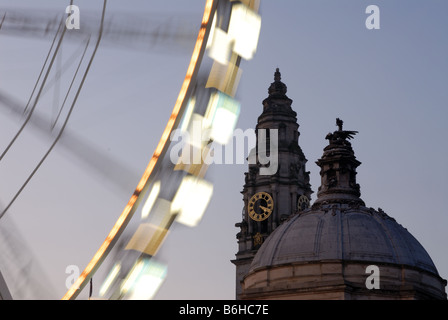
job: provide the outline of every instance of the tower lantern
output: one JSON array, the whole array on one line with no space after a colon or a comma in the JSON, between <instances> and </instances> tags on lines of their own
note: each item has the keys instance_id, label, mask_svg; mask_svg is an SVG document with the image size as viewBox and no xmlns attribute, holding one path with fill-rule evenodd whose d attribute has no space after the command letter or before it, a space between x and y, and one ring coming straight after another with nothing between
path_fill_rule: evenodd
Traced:
<instances>
[{"instance_id":1,"label":"tower lantern","mask_svg":"<svg viewBox=\"0 0 448 320\"><path fill-rule=\"evenodd\" d=\"M241 282L248 271L254 256L264 241L283 221L296 212L308 207L312 192L309 180L309 174L305 167L307 160L299 145L299 135L297 119L297 113L291 108L292 100L286 96L287 87L281 80L281 74L278 67L274 74L274 80L268 88L268 97L262 101L263 110L258 119L255 132L257 136L256 145L251 154L255 156L255 160L249 165L248 170L245 174L245 182L242 192L244 205L243 206L242 221L235 225L241 230L237 235L238 245L238 251L236 255L236 259L232 261L236 266L236 294L237 300L241 292ZM265 150L271 154L276 151L278 163L274 170L268 174L263 174L263 165L261 150ZM276 146L277 150L269 149L272 145ZM270 141L274 138L278 141Z\"/></svg>"}]
</instances>

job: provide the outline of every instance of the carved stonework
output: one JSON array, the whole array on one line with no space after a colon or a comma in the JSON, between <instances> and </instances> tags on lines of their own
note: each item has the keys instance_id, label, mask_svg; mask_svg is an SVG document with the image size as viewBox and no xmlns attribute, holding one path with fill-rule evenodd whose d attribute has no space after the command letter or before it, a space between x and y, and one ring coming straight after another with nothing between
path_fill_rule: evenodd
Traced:
<instances>
[{"instance_id":1,"label":"carved stonework","mask_svg":"<svg viewBox=\"0 0 448 320\"><path fill-rule=\"evenodd\" d=\"M298 212L297 203L298 198L303 195L310 199L312 192L309 182L309 173L305 169L307 160L300 147L298 141L300 134L298 130L297 113L291 108L292 100L286 96L287 87L281 80L280 70L276 69L274 79L268 90L269 96L262 101L263 110L257 121L255 132L266 130L266 150L271 154L269 149L274 135L269 130L278 130L278 161L276 171L269 175L262 175L261 172L270 170L263 170L259 168L270 167L270 163L261 165L257 152L260 141L256 139L256 145L250 155L256 157L256 164L250 164L244 178L245 183L241 192L247 209L249 199L255 194L265 192L271 196L274 204L271 214L262 221L256 221L250 218L246 209L243 213L243 222L235 225L240 229L238 233L238 251L236 255L236 259L232 261L237 267L237 277L241 277L248 268L254 256L266 238L286 219ZM237 299L241 290L240 279L237 278Z\"/></svg>"},{"instance_id":2,"label":"carved stonework","mask_svg":"<svg viewBox=\"0 0 448 320\"><path fill-rule=\"evenodd\" d=\"M253 243L254 247L259 247L263 242L263 237L258 231L253 237Z\"/></svg>"},{"instance_id":3,"label":"carved stonework","mask_svg":"<svg viewBox=\"0 0 448 320\"><path fill-rule=\"evenodd\" d=\"M343 130L343 121L338 118L336 121L338 127L337 131L328 134L326 138L330 143L325 147L323 155L316 163L321 169L321 186L319 186L317 203L324 201L339 203L351 202L352 201L357 202L361 205L365 204L360 198L360 186L356 182L356 169L361 163L357 160L355 156L349 140L353 138L357 131L349 131Z\"/></svg>"}]
</instances>

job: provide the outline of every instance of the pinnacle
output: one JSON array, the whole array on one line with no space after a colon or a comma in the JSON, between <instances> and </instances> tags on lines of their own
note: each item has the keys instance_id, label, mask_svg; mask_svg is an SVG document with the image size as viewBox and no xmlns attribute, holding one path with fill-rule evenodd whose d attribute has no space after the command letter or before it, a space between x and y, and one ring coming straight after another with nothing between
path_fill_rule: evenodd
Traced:
<instances>
[{"instance_id":1,"label":"pinnacle","mask_svg":"<svg viewBox=\"0 0 448 320\"><path fill-rule=\"evenodd\" d=\"M277 69L276 67L276 72L274 74L274 81L279 82L281 79L281 74L278 67Z\"/></svg>"},{"instance_id":2,"label":"pinnacle","mask_svg":"<svg viewBox=\"0 0 448 320\"><path fill-rule=\"evenodd\" d=\"M268 89L268 92L270 96L285 96L287 89L286 85L282 82L281 81L281 74L278 67L276 70L274 74L274 81L270 86Z\"/></svg>"}]
</instances>

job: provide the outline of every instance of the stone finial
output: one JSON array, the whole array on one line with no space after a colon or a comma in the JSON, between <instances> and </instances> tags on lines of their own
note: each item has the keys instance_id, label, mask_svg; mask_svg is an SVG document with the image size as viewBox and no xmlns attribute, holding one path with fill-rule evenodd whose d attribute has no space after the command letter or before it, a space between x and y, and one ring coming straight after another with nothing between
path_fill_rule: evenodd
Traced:
<instances>
[{"instance_id":1,"label":"stone finial","mask_svg":"<svg viewBox=\"0 0 448 320\"><path fill-rule=\"evenodd\" d=\"M336 122L337 127L338 125L338 130L332 133L327 134L326 139L330 141L330 144L333 143L345 144L350 145L349 141L347 140L353 139L354 135L355 135L359 132L357 131L351 131L343 130L343 121L337 117Z\"/></svg>"},{"instance_id":2,"label":"stone finial","mask_svg":"<svg viewBox=\"0 0 448 320\"><path fill-rule=\"evenodd\" d=\"M279 72L279 68L276 68L276 72L274 74L274 81L278 82L281 81L281 73Z\"/></svg>"},{"instance_id":3,"label":"stone finial","mask_svg":"<svg viewBox=\"0 0 448 320\"><path fill-rule=\"evenodd\" d=\"M286 85L282 82L281 81L281 74L278 67L276 70L274 74L274 81L270 86L268 89L268 92L270 96L285 96L287 89Z\"/></svg>"},{"instance_id":4,"label":"stone finial","mask_svg":"<svg viewBox=\"0 0 448 320\"><path fill-rule=\"evenodd\" d=\"M350 143L348 140L352 139L358 132L343 130L343 121L337 117L336 122L338 130L328 134L325 138L329 140L329 145L324 148L324 152L322 156L316 163L321 169L321 185L318 190L316 204L327 202L330 203L356 203L364 206L364 202L360 199L360 187L356 180L356 169L361 163L356 158Z\"/></svg>"},{"instance_id":5,"label":"stone finial","mask_svg":"<svg viewBox=\"0 0 448 320\"><path fill-rule=\"evenodd\" d=\"M336 120L336 124L338 127L340 132L341 130L342 132L343 125L343 121L341 119L337 118Z\"/></svg>"}]
</instances>

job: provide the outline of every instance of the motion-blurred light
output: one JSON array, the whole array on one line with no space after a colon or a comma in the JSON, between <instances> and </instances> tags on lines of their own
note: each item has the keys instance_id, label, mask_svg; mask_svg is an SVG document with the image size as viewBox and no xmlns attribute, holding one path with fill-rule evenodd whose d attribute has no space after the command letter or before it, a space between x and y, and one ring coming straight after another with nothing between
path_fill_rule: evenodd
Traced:
<instances>
[{"instance_id":1,"label":"motion-blurred light","mask_svg":"<svg viewBox=\"0 0 448 320\"><path fill-rule=\"evenodd\" d=\"M212 95L210 99L206 116L206 122L210 124L211 130L210 137L212 140L224 145L229 141L233 134L240 112L241 104L229 96L228 96L220 92L217 92Z\"/></svg>"},{"instance_id":2,"label":"motion-blurred light","mask_svg":"<svg viewBox=\"0 0 448 320\"><path fill-rule=\"evenodd\" d=\"M192 227L196 226L200 221L207 207L213 192L213 185L207 181L191 176L185 176L182 181L172 203L171 208L171 213L177 213L176 221L185 225Z\"/></svg>"},{"instance_id":3,"label":"motion-blurred light","mask_svg":"<svg viewBox=\"0 0 448 320\"><path fill-rule=\"evenodd\" d=\"M243 58L247 60L252 59L256 51L261 27L261 18L258 14L247 7L243 4L239 3L233 5L231 15L228 34L234 41L233 51L238 54Z\"/></svg>"},{"instance_id":4,"label":"motion-blurred light","mask_svg":"<svg viewBox=\"0 0 448 320\"><path fill-rule=\"evenodd\" d=\"M206 85L206 89L212 87L217 89L222 92L232 97L234 97L236 93L242 73L242 71L236 64L237 56L233 53L231 60L226 66L214 60Z\"/></svg>"},{"instance_id":5,"label":"motion-blurred light","mask_svg":"<svg viewBox=\"0 0 448 320\"><path fill-rule=\"evenodd\" d=\"M150 258L143 258L138 261L131 270L123 283L121 290L127 300L147 300L152 299L157 292L167 275L167 270L166 266Z\"/></svg>"},{"instance_id":6,"label":"motion-blurred light","mask_svg":"<svg viewBox=\"0 0 448 320\"><path fill-rule=\"evenodd\" d=\"M142 219L143 219L147 218L159 194L160 190L160 181L156 181L153 186L144 205L142 209Z\"/></svg>"},{"instance_id":7,"label":"motion-blurred light","mask_svg":"<svg viewBox=\"0 0 448 320\"><path fill-rule=\"evenodd\" d=\"M226 32L219 28L215 28L213 36L211 45L208 51L209 56L216 61L224 65L228 65L230 55L232 51L232 49L234 42L233 40Z\"/></svg>"},{"instance_id":8,"label":"motion-blurred light","mask_svg":"<svg viewBox=\"0 0 448 320\"><path fill-rule=\"evenodd\" d=\"M116 263L112 269L109 273L102 285L99 292L100 296L104 296L111 286L115 280L120 271L121 268L120 263Z\"/></svg>"},{"instance_id":9,"label":"motion-blurred light","mask_svg":"<svg viewBox=\"0 0 448 320\"><path fill-rule=\"evenodd\" d=\"M168 231L167 226L159 226L148 223L141 223L127 245L125 250L135 250L152 256L156 255L157 252L167 235Z\"/></svg>"}]
</instances>

